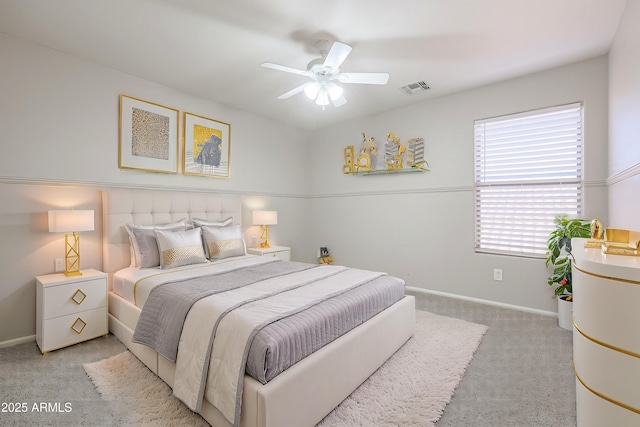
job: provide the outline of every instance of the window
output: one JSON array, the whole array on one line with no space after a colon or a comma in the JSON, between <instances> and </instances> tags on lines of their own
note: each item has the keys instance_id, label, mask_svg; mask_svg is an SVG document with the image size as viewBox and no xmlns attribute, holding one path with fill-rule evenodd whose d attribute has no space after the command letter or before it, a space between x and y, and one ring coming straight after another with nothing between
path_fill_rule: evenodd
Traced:
<instances>
[{"instance_id":1,"label":"window","mask_svg":"<svg viewBox=\"0 0 640 427\"><path fill-rule=\"evenodd\" d=\"M475 244L476 252L500 253L525 256L545 256L547 236L554 226L553 221L556 215L565 214L571 217L580 217L583 208L582 159L582 103L578 103L517 114L475 121L474 125L475 143Z\"/></svg>"}]
</instances>

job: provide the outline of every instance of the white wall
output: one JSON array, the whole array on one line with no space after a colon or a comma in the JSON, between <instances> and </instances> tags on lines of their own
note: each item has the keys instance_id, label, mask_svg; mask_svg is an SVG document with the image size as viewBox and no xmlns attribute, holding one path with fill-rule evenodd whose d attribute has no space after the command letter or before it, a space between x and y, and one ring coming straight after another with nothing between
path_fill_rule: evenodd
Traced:
<instances>
[{"instance_id":1,"label":"white wall","mask_svg":"<svg viewBox=\"0 0 640 427\"><path fill-rule=\"evenodd\" d=\"M313 158L317 159L312 184L314 221L320 225L312 239L316 246L328 246L336 262L359 267L384 270L404 278L409 286L444 292L548 311L556 311L557 305L546 281L548 273L543 260L474 253L473 138L473 121L479 119L583 100L585 108L585 218L596 217L606 221L607 58L603 57L429 101L381 115L347 123L314 134ZM425 155L432 172L391 175L357 176L341 174L344 146L355 145L358 150L362 131L376 138L381 148L388 131L405 141L414 137L425 137ZM493 268L503 268L504 282L493 281Z\"/></svg>"},{"instance_id":2,"label":"white wall","mask_svg":"<svg viewBox=\"0 0 640 427\"><path fill-rule=\"evenodd\" d=\"M100 189L105 187L124 186L229 192L243 195L243 220L248 241L258 233L257 227L251 227L251 209L278 209L281 225L270 227L270 242L291 245L294 259L303 259L306 240L309 182L304 168L308 133L130 75L4 35L0 35L0 201L0 343L35 334L35 275L53 273L55 258L63 258L64 238L47 232L46 211L55 208L80 208L96 210L96 231L82 233L82 268L102 268ZM231 124L231 167L229 179L154 173L118 169L118 143L119 97L121 93L226 122Z\"/></svg>"},{"instance_id":3,"label":"white wall","mask_svg":"<svg viewBox=\"0 0 640 427\"><path fill-rule=\"evenodd\" d=\"M640 70L640 11L640 1L628 1L609 55L609 203L609 223L604 225L611 227L635 230L640 230Z\"/></svg>"},{"instance_id":4,"label":"white wall","mask_svg":"<svg viewBox=\"0 0 640 427\"><path fill-rule=\"evenodd\" d=\"M300 195L308 192L306 179L289 179L304 176L303 163L299 160L304 153L301 142L307 141L308 133L281 125L265 119L139 78L0 34L0 50L3 60L0 66L1 97L0 108L0 124L3 155L0 159L0 176L12 178L41 179L53 181L170 187L225 191L261 192L285 195ZM209 179L178 174L158 174L118 168L118 117L119 95L124 94L204 116L231 124L231 179Z\"/></svg>"},{"instance_id":5,"label":"white wall","mask_svg":"<svg viewBox=\"0 0 640 427\"><path fill-rule=\"evenodd\" d=\"M585 101L586 213L606 221L607 59L603 57L443 98L310 134L201 98L0 34L0 198L0 344L35 334L35 275L52 273L54 258L62 258L63 238L46 232L46 211L54 207L96 209L96 231L82 234L82 267L101 268L101 241L100 188L122 186L230 192L243 195L245 212L243 220L248 223L251 209L263 208L279 210L279 225L270 228L271 243L292 246L294 259L313 262L318 246L328 246L338 263L387 271L406 279L408 285L545 310L556 311L551 290L546 284L547 272L541 260L473 254L472 123L476 119L581 100ZM122 93L231 123L231 176L229 180L122 170L117 167L118 125L118 97ZM362 130L381 140L389 130L404 139L422 135L432 172L406 175L355 177L341 174L344 146L359 144ZM492 281L493 268L504 269L504 283ZM248 238L258 233L255 227L246 228Z\"/></svg>"}]
</instances>

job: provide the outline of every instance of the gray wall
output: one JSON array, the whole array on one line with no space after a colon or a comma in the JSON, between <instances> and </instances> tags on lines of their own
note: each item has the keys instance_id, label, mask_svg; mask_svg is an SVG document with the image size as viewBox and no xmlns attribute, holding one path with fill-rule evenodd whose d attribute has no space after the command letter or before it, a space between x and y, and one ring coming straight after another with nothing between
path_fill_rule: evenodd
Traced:
<instances>
[{"instance_id":1,"label":"gray wall","mask_svg":"<svg viewBox=\"0 0 640 427\"><path fill-rule=\"evenodd\" d=\"M52 273L54 259L63 257L63 237L46 232L46 211L55 207L96 209L96 231L82 233L82 267L102 268L100 188L122 186L230 192L244 195L244 224L250 224L250 210L261 208L278 210L280 225L270 228L270 241L292 247L294 260L313 261L318 246L328 246L339 263L386 271L404 277L410 286L548 311L556 311L551 289L546 284L547 273L542 260L475 254L473 250L472 123L476 119L575 101L585 101L585 144L586 216L638 230L637 202L639 152L633 118L640 108L638 29L631 24L640 18L637 4L629 4L611 53L611 60L601 57L431 101L313 133L300 131L211 101L0 34L0 194L0 345L15 342L35 334L35 275ZM122 93L231 123L231 178L227 180L122 170L117 168L118 95ZM419 174L359 177L342 175L343 150L346 145L358 145L363 131L381 140L390 130L404 140L421 135L426 141L426 157L433 171ZM493 267L504 269L504 282L492 281ZM256 236L257 228L246 225L246 236ZM608 153L607 136L612 142Z\"/></svg>"},{"instance_id":2,"label":"gray wall","mask_svg":"<svg viewBox=\"0 0 640 427\"><path fill-rule=\"evenodd\" d=\"M313 239L317 246L328 246L337 262L367 268L384 270L404 278L409 286L546 311L557 311L552 289L547 284L548 272L542 259L474 254L473 121L478 119L579 101L584 101L585 203L585 218L597 217L606 222L607 134L607 58L603 56L590 60L437 99L377 116L355 121L314 133L313 158L318 159L312 183L313 209L318 227ZM353 144L358 149L363 131L377 139L381 147L389 131L405 141L414 137L425 138L425 156L431 167L431 172L390 175L358 176L341 174L344 147ZM503 269L504 282L493 281L493 268Z\"/></svg>"},{"instance_id":3,"label":"gray wall","mask_svg":"<svg viewBox=\"0 0 640 427\"><path fill-rule=\"evenodd\" d=\"M640 14L640 1L628 1L609 55L609 181L609 223L604 225L611 227L635 230L640 230L640 77Z\"/></svg>"},{"instance_id":4,"label":"gray wall","mask_svg":"<svg viewBox=\"0 0 640 427\"><path fill-rule=\"evenodd\" d=\"M35 334L35 276L54 272L54 259L64 257L64 236L48 233L46 211L57 208L95 209L96 215L96 231L81 233L82 268L102 268L101 188L123 186L229 192L243 195L245 233L250 243L259 230L251 225L251 210L256 209L278 210L281 225L270 227L270 242L292 246L293 256L302 259L306 245L309 181L305 172L307 132L302 131L142 79L4 35L0 36L0 174L0 344ZM118 106L121 93L226 122L231 124L231 177L227 179L188 176L118 169Z\"/></svg>"}]
</instances>

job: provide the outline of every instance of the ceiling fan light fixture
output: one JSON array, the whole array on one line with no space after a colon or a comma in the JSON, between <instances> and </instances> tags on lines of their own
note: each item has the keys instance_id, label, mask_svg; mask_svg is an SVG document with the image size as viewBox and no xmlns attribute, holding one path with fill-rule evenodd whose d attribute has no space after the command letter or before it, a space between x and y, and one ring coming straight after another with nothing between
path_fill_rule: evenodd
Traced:
<instances>
[{"instance_id":1,"label":"ceiling fan light fixture","mask_svg":"<svg viewBox=\"0 0 640 427\"><path fill-rule=\"evenodd\" d=\"M347 84L357 84L380 85L387 84L389 77L388 73L345 73L341 72L341 66L352 50L351 46L336 41L332 43L328 52L325 48L320 49L321 58L317 58L309 62L306 70L302 70L268 62L262 63L263 67L308 77L313 80L298 86L279 96L278 99L287 99L303 91L308 98L314 100L317 105L324 107L330 103L337 107L346 104L343 87L333 82L335 81ZM325 40L321 44L328 44L329 42Z\"/></svg>"},{"instance_id":2,"label":"ceiling fan light fixture","mask_svg":"<svg viewBox=\"0 0 640 427\"><path fill-rule=\"evenodd\" d=\"M316 99L316 104L318 105L325 106L329 104L329 94L326 88L325 86L321 87L318 93L318 95Z\"/></svg>"},{"instance_id":3,"label":"ceiling fan light fixture","mask_svg":"<svg viewBox=\"0 0 640 427\"><path fill-rule=\"evenodd\" d=\"M329 96L332 101L336 101L342 97L344 91L343 88L334 83L329 83L328 86L328 90Z\"/></svg>"},{"instance_id":4,"label":"ceiling fan light fixture","mask_svg":"<svg viewBox=\"0 0 640 427\"><path fill-rule=\"evenodd\" d=\"M309 98L309 99L314 100L317 98L319 90L320 90L320 86L318 82L314 82L307 84L304 88L305 95Z\"/></svg>"}]
</instances>

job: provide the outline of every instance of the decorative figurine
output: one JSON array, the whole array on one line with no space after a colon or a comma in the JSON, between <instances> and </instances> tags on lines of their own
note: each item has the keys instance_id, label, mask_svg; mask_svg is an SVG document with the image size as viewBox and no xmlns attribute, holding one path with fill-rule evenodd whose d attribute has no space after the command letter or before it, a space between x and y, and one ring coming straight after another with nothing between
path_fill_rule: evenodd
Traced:
<instances>
[{"instance_id":1,"label":"decorative figurine","mask_svg":"<svg viewBox=\"0 0 640 427\"><path fill-rule=\"evenodd\" d=\"M352 173L355 171L354 158L354 147L353 145L351 146L347 146L344 150L344 155L345 163L343 167L343 173L346 174Z\"/></svg>"},{"instance_id":2,"label":"decorative figurine","mask_svg":"<svg viewBox=\"0 0 640 427\"><path fill-rule=\"evenodd\" d=\"M320 255L318 259L318 261L322 264L329 264L333 261L328 250L329 249L325 247L321 247L320 250Z\"/></svg>"},{"instance_id":3,"label":"decorative figurine","mask_svg":"<svg viewBox=\"0 0 640 427\"><path fill-rule=\"evenodd\" d=\"M407 160L406 164L412 168L422 169L425 170L428 168L428 164L424 158L424 138L413 138L408 141L408 145Z\"/></svg>"},{"instance_id":4,"label":"decorative figurine","mask_svg":"<svg viewBox=\"0 0 640 427\"><path fill-rule=\"evenodd\" d=\"M365 132L362 133L363 138L361 146L360 153L356 161L357 171L369 171L375 168L375 157L377 153L377 148L374 137L367 138ZM372 163L374 163L374 165L372 168Z\"/></svg>"},{"instance_id":5,"label":"decorative figurine","mask_svg":"<svg viewBox=\"0 0 640 427\"><path fill-rule=\"evenodd\" d=\"M385 161L387 165L388 170L394 170L403 168L403 157L406 150L406 146L400 143L400 138L391 133L387 133L387 142L385 145Z\"/></svg>"},{"instance_id":6,"label":"decorative figurine","mask_svg":"<svg viewBox=\"0 0 640 427\"><path fill-rule=\"evenodd\" d=\"M604 230L602 226L602 225L598 219L594 219L591 223L590 230L591 234L591 238L594 239L602 240L604 237Z\"/></svg>"},{"instance_id":7,"label":"decorative figurine","mask_svg":"<svg viewBox=\"0 0 640 427\"><path fill-rule=\"evenodd\" d=\"M584 248L594 248L601 249L604 242L604 229L602 225L598 219L594 219L591 223L590 228L590 239L587 239L584 243Z\"/></svg>"}]
</instances>

